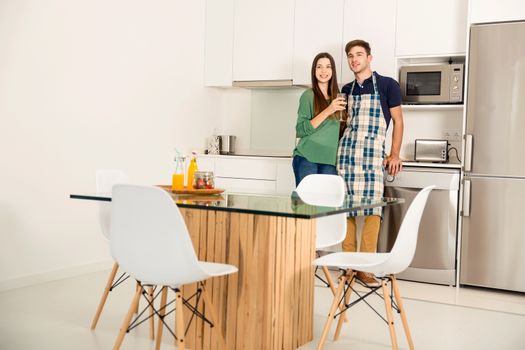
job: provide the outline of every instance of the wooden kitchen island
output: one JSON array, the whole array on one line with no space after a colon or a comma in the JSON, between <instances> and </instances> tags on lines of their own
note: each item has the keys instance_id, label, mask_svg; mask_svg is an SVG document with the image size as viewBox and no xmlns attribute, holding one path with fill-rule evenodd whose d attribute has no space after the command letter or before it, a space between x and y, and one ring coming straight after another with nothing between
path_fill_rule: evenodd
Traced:
<instances>
[{"instance_id":1,"label":"wooden kitchen island","mask_svg":"<svg viewBox=\"0 0 525 350\"><path fill-rule=\"evenodd\" d=\"M187 225L199 260L231 264L238 267L238 273L207 280L207 289L217 310L221 322L220 329L226 340L227 349L266 350L294 349L313 340L314 271L316 218L363 208L382 206L398 203L398 199L384 199L353 201L349 196L340 207L323 207L305 204L295 193L290 196L271 196L240 194L224 194L206 197L173 195L174 200L179 207ZM217 332L199 319L194 319L186 335L187 347L197 350L203 349L220 350ZM96 195L71 195L71 198L111 201L110 196ZM186 299L195 293L196 285L184 287L183 294ZM184 316L186 323L192 317L189 311Z\"/></svg>"}]
</instances>

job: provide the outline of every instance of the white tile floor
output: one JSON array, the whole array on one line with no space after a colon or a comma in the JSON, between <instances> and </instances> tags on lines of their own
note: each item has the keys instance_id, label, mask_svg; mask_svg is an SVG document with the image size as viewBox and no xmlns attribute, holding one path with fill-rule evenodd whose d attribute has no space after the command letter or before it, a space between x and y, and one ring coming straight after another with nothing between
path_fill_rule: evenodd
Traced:
<instances>
[{"instance_id":1,"label":"white tile floor","mask_svg":"<svg viewBox=\"0 0 525 350\"><path fill-rule=\"evenodd\" d=\"M109 271L102 271L73 278L0 293L0 350L43 349L79 349L94 350L111 348L125 311L128 306L134 286L129 280L111 294L96 331L89 331L90 321L98 301L99 295ZM459 350L482 349L525 349L525 295L466 288L457 288L400 281L400 285L416 349L436 349ZM341 338L335 343L331 341L332 331L325 347L326 350L354 349L359 350L390 349L390 340L387 325L363 304L350 309L349 322L343 326ZM303 346L301 350L315 349L331 300L331 294L327 288L317 287L316 291L314 341ZM126 336L122 349L153 349L153 344L148 337L147 327L143 326ZM397 322L399 347L406 350L407 345L400 322ZM165 336L162 349L174 349L171 339ZM372 303L382 309L382 301L378 299Z\"/></svg>"}]
</instances>

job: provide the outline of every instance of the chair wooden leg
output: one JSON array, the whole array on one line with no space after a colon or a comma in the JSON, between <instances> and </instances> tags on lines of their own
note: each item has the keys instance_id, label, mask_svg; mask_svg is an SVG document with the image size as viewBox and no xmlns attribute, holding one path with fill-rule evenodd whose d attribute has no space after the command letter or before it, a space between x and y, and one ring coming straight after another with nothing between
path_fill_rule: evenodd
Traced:
<instances>
[{"instance_id":1,"label":"chair wooden leg","mask_svg":"<svg viewBox=\"0 0 525 350\"><path fill-rule=\"evenodd\" d=\"M344 275L339 278L339 285L337 290L334 296L333 302L329 313L321 336L316 350L321 350L323 347L336 311L338 308L342 292L344 288L347 279L348 278Z\"/></svg>"},{"instance_id":2,"label":"chair wooden leg","mask_svg":"<svg viewBox=\"0 0 525 350\"><path fill-rule=\"evenodd\" d=\"M346 307L345 305L348 305L350 301L351 293L352 289L349 287L351 287L350 283L354 283L353 282L352 276L356 273L355 272L353 272L349 275L351 276L347 276L348 289L345 295L345 304L340 306L340 309L344 309L339 317L336 329L333 340L337 341L339 337L343 322L346 321Z\"/></svg>"},{"instance_id":3,"label":"chair wooden leg","mask_svg":"<svg viewBox=\"0 0 525 350\"><path fill-rule=\"evenodd\" d=\"M177 290L176 293L176 333L178 340L177 342L179 350L185 350L184 320L183 315L183 304L182 295L181 291Z\"/></svg>"},{"instance_id":4,"label":"chair wooden leg","mask_svg":"<svg viewBox=\"0 0 525 350\"><path fill-rule=\"evenodd\" d=\"M226 343L224 336L222 332L222 326L220 322L219 323L219 318L215 308L211 301L209 296L206 291L204 282L200 282L200 288L202 289L202 293L204 300L205 304L207 305L206 310L209 310L210 314L211 321L214 325L213 329L214 328L217 333L222 346L222 350L227 350Z\"/></svg>"},{"instance_id":5,"label":"chair wooden leg","mask_svg":"<svg viewBox=\"0 0 525 350\"><path fill-rule=\"evenodd\" d=\"M329 271L327 267L326 266L322 266L322 270L324 273L328 283L329 287L335 296L336 290L333 280Z\"/></svg>"},{"instance_id":6,"label":"chair wooden leg","mask_svg":"<svg viewBox=\"0 0 525 350\"><path fill-rule=\"evenodd\" d=\"M154 339L154 313L154 306L150 304L149 308L150 312L149 327L149 334L151 339ZM148 287L148 296L147 296L149 303L153 303L153 296L154 290L153 286L149 286L151 287Z\"/></svg>"},{"instance_id":7,"label":"chair wooden leg","mask_svg":"<svg viewBox=\"0 0 525 350\"><path fill-rule=\"evenodd\" d=\"M137 289L134 296L127 314L124 319L122 324L117 338L113 347L113 350L117 350L121 348L120 347L126 334L128 328L132 317L137 306L141 293L141 288Z\"/></svg>"},{"instance_id":8,"label":"chair wooden leg","mask_svg":"<svg viewBox=\"0 0 525 350\"><path fill-rule=\"evenodd\" d=\"M94 317L91 324L91 330L95 329L102 311L104 307L106 301L112 285L116 274L118 270L119 266L117 262L114 262L112 269L108 277L106 285L100 300Z\"/></svg>"},{"instance_id":9,"label":"chair wooden leg","mask_svg":"<svg viewBox=\"0 0 525 350\"><path fill-rule=\"evenodd\" d=\"M412 339L408 323L406 316L406 314L401 296L399 292L398 284L397 283L397 279L392 274L392 279L393 291L396 302L399 309L400 315L407 340L409 345L409 349L412 350L414 349L414 345Z\"/></svg>"},{"instance_id":10,"label":"chair wooden leg","mask_svg":"<svg viewBox=\"0 0 525 350\"><path fill-rule=\"evenodd\" d=\"M139 301L136 305L136 307L134 311L135 314L138 314L139 310ZM142 287L140 285L138 281L136 283L136 290L141 290ZM140 302L140 299L139 300Z\"/></svg>"},{"instance_id":11,"label":"chair wooden leg","mask_svg":"<svg viewBox=\"0 0 525 350\"><path fill-rule=\"evenodd\" d=\"M163 287L161 293L161 298L159 310L159 315L164 316L166 312L166 308L165 310L167 299L168 287ZM157 326L157 337L156 339L155 350L160 350L161 342L164 326L161 318L159 318Z\"/></svg>"},{"instance_id":12,"label":"chair wooden leg","mask_svg":"<svg viewBox=\"0 0 525 350\"><path fill-rule=\"evenodd\" d=\"M395 331L393 316L391 301L390 295L388 289L386 281L383 278L381 282L382 285L383 295L385 306L390 333L391 342L393 350L397 350L398 349L397 344L397 339Z\"/></svg>"},{"instance_id":13,"label":"chair wooden leg","mask_svg":"<svg viewBox=\"0 0 525 350\"><path fill-rule=\"evenodd\" d=\"M324 273L326 277L328 283L333 295L335 295L336 291L335 285L332 278L330 273L327 267L326 266L322 266L322 270ZM348 321L346 315L344 317L344 322L346 322ZM342 308L341 309L342 311Z\"/></svg>"}]
</instances>

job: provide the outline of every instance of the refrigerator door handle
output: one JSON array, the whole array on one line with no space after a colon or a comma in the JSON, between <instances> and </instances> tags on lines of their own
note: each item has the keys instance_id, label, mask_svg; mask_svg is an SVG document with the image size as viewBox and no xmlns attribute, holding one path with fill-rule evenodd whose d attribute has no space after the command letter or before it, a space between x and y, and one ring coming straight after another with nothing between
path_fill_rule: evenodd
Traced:
<instances>
[{"instance_id":1,"label":"refrigerator door handle","mask_svg":"<svg viewBox=\"0 0 525 350\"><path fill-rule=\"evenodd\" d=\"M465 146L464 167L464 171L468 172L471 171L472 165L472 148L473 136L470 134L466 134L465 137Z\"/></svg>"},{"instance_id":2,"label":"refrigerator door handle","mask_svg":"<svg viewBox=\"0 0 525 350\"><path fill-rule=\"evenodd\" d=\"M471 181L469 180L464 180L463 189L463 201L462 216L465 217L469 217L470 215L470 207L471 187Z\"/></svg>"}]
</instances>

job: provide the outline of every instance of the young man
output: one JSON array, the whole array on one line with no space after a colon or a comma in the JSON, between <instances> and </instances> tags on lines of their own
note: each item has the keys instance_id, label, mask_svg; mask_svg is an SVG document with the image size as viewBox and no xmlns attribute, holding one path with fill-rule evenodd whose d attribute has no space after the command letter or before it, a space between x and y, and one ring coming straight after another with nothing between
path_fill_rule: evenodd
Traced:
<instances>
[{"instance_id":1,"label":"young man","mask_svg":"<svg viewBox=\"0 0 525 350\"><path fill-rule=\"evenodd\" d=\"M401 108L401 95L399 85L394 79L382 76L371 70L370 64L372 60L370 45L364 40L352 40L345 47L349 66L355 76L355 80L343 87L342 91L348 95L348 118L347 127L339 144L337 156L337 170L346 182L349 194L357 198L375 197L379 198L383 196L384 185L383 180L383 169L387 169L389 174L395 176L402 168L402 163L399 157L403 133L403 120ZM347 235L343 243L343 251L356 251L356 227L355 216L365 216L360 247L361 252L376 252L381 218L381 208L375 208L351 213L348 219ZM385 139L388 126L392 119L393 127L391 151L389 156L385 157ZM366 283L377 283L372 274L358 272L357 277Z\"/></svg>"}]
</instances>

